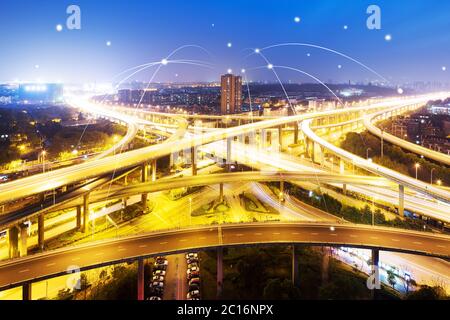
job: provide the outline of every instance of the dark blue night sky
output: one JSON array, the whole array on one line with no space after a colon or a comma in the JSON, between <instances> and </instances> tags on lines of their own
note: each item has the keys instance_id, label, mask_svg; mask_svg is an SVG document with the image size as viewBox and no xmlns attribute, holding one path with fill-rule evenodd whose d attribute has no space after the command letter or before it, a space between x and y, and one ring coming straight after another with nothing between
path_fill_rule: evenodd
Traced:
<instances>
[{"instance_id":1,"label":"dark blue night sky","mask_svg":"<svg viewBox=\"0 0 450 320\"><path fill-rule=\"evenodd\" d=\"M255 55L244 59L252 49L285 42L304 42L328 47L340 51L361 61L395 83L401 83L419 80L448 82L450 69L450 0L390 0L386 1L344 0L191 0L164 1L154 0L78 0L68 1L46 0L39 1L13 0L1 0L0 5L0 35L2 44L0 48L0 81L21 80L35 80L75 82L88 81L105 82L124 69L151 61L159 61L179 46L193 44L202 46L211 52L212 58L199 49L191 48L180 52L173 58L203 60L214 64L213 70L200 67L169 65L163 68L154 81L214 81L229 68L236 72L247 67L249 79L275 81L273 73L266 69L252 71L252 67L263 66L267 63L260 57ZM359 81L376 80L376 76L344 58L312 48L284 47L263 52L273 64L299 68L327 82ZM66 9L71 3L81 6L82 30L69 30L65 29ZM381 7L382 30L368 30L366 26L366 9L372 3ZM311 79L293 72L279 70L282 81L305 82ZM133 79L149 80L153 69L142 73ZM56 32L57 23L65 27L62 32ZM391 41L384 40L387 34L393 35ZM302 19L298 24L294 20L296 15ZM105 44L111 40L111 47ZM229 41L233 47L226 47Z\"/></svg>"}]
</instances>

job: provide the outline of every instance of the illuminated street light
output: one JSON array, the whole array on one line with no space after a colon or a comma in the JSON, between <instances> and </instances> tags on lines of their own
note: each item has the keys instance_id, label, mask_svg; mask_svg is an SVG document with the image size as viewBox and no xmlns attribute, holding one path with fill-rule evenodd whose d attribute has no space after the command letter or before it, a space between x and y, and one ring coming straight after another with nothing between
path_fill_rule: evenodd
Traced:
<instances>
[{"instance_id":1,"label":"illuminated street light","mask_svg":"<svg viewBox=\"0 0 450 320\"><path fill-rule=\"evenodd\" d=\"M416 174L416 180L418 180L418 169L420 168L420 164L418 163L415 164Z\"/></svg>"},{"instance_id":2,"label":"illuminated street light","mask_svg":"<svg viewBox=\"0 0 450 320\"><path fill-rule=\"evenodd\" d=\"M440 180L437 180L437 182L438 186L442 186L442 180L438 179Z\"/></svg>"}]
</instances>

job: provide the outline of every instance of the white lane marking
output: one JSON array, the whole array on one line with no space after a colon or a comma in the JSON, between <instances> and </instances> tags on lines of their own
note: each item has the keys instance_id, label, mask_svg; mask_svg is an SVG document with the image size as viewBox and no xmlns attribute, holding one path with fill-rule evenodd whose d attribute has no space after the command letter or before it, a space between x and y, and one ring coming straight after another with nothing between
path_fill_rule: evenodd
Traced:
<instances>
[{"instance_id":1,"label":"white lane marking","mask_svg":"<svg viewBox=\"0 0 450 320\"><path fill-rule=\"evenodd\" d=\"M291 234L293 235L300 235L300 233L295 232L293 233Z\"/></svg>"},{"instance_id":2,"label":"white lane marking","mask_svg":"<svg viewBox=\"0 0 450 320\"><path fill-rule=\"evenodd\" d=\"M332 234L329 235L333 236L338 236L338 234L332 233Z\"/></svg>"},{"instance_id":3,"label":"white lane marking","mask_svg":"<svg viewBox=\"0 0 450 320\"><path fill-rule=\"evenodd\" d=\"M348 235L352 238L357 238L359 236L353 235Z\"/></svg>"},{"instance_id":4,"label":"white lane marking","mask_svg":"<svg viewBox=\"0 0 450 320\"><path fill-rule=\"evenodd\" d=\"M373 237L369 237L374 240L380 239L377 237L371 236Z\"/></svg>"},{"instance_id":5,"label":"white lane marking","mask_svg":"<svg viewBox=\"0 0 450 320\"><path fill-rule=\"evenodd\" d=\"M22 269L24 270L20 270L19 273L24 273L29 271L29 269Z\"/></svg>"},{"instance_id":6,"label":"white lane marking","mask_svg":"<svg viewBox=\"0 0 450 320\"><path fill-rule=\"evenodd\" d=\"M144 244L145 245L140 245L139 248L144 248L148 246Z\"/></svg>"},{"instance_id":7,"label":"white lane marking","mask_svg":"<svg viewBox=\"0 0 450 320\"><path fill-rule=\"evenodd\" d=\"M50 267L55 265L57 263L50 263L46 264L46 267Z\"/></svg>"},{"instance_id":8,"label":"white lane marking","mask_svg":"<svg viewBox=\"0 0 450 320\"><path fill-rule=\"evenodd\" d=\"M446 246L441 245L437 245L437 247L442 248L446 248Z\"/></svg>"},{"instance_id":9,"label":"white lane marking","mask_svg":"<svg viewBox=\"0 0 450 320\"><path fill-rule=\"evenodd\" d=\"M235 236L240 237L244 236L244 234L235 234Z\"/></svg>"},{"instance_id":10,"label":"white lane marking","mask_svg":"<svg viewBox=\"0 0 450 320\"><path fill-rule=\"evenodd\" d=\"M95 256L105 255L104 254L104 252L98 252L100 253L96 253Z\"/></svg>"},{"instance_id":11,"label":"white lane marking","mask_svg":"<svg viewBox=\"0 0 450 320\"><path fill-rule=\"evenodd\" d=\"M126 251L126 249L124 248L119 248L118 251Z\"/></svg>"},{"instance_id":12,"label":"white lane marking","mask_svg":"<svg viewBox=\"0 0 450 320\"><path fill-rule=\"evenodd\" d=\"M413 244L420 245L422 245L422 242L415 241L417 242L413 242Z\"/></svg>"},{"instance_id":13,"label":"white lane marking","mask_svg":"<svg viewBox=\"0 0 450 320\"><path fill-rule=\"evenodd\" d=\"M390 239L395 242L400 242L400 240L396 239Z\"/></svg>"},{"instance_id":14,"label":"white lane marking","mask_svg":"<svg viewBox=\"0 0 450 320\"><path fill-rule=\"evenodd\" d=\"M316 236L319 234L317 233L311 233L311 235Z\"/></svg>"},{"instance_id":15,"label":"white lane marking","mask_svg":"<svg viewBox=\"0 0 450 320\"><path fill-rule=\"evenodd\" d=\"M280 233L271 233L274 235L280 235Z\"/></svg>"},{"instance_id":16,"label":"white lane marking","mask_svg":"<svg viewBox=\"0 0 450 320\"><path fill-rule=\"evenodd\" d=\"M168 242L160 242L160 245L164 245L169 243Z\"/></svg>"},{"instance_id":17,"label":"white lane marking","mask_svg":"<svg viewBox=\"0 0 450 320\"><path fill-rule=\"evenodd\" d=\"M262 233L254 233L254 235L258 236L262 236Z\"/></svg>"},{"instance_id":18,"label":"white lane marking","mask_svg":"<svg viewBox=\"0 0 450 320\"><path fill-rule=\"evenodd\" d=\"M179 242L186 242L188 240L186 239L180 239Z\"/></svg>"}]
</instances>

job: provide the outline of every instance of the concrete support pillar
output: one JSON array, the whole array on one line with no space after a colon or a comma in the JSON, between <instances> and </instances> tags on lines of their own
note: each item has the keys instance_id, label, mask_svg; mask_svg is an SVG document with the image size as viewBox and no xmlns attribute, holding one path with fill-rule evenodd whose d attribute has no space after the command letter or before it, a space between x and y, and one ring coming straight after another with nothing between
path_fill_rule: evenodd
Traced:
<instances>
[{"instance_id":1,"label":"concrete support pillar","mask_svg":"<svg viewBox=\"0 0 450 320\"><path fill-rule=\"evenodd\" d=\"M284 193L285 181L281 180L280 183L280 190L279 199L280 201L284 201Z\"/></svg>"},{"instance_id":2,"label":"concrete support pillar","mask_svg":"<svg viewBox=\"0 0 450 320\"><path fill-rule=\"evenodd\" d=\"M170 154L169 165L169 169L173 169L174 167L174 154L172 153Z\"/></svg>"},{"instance_id":3,"label":"concrete support pillar","mask_svg":"<svg viewBox=\"0 0 450 320\"><path fill-rule=\"evenodd\" d=\"M76 229L79 230L81 229L82 217L82 209L81 205L78 205L76 208Z\"/></svg>"},{"instance_id":4,"label":"concrete support pillar","mask_svg":"<svg viewBox=\"0 0 450 320\"><path fill-rule=\"evenodd\" d=\"M298 144L299 136L299 127L298 122L295 122L294 125L294 144Z\"/></svg>"},{"instance_id":5,"label":"concrete support pillar","mask_svg":"<svg viewBox=\"0 0 450 320\"><path fill-rule=\"evenodd\" d=\"M230 172L231 170L231 158L232 138L230 137L228 138L227 139L227 144L226 153L227 151L226 159L226 163L227 171Z\"/></svg>"},{"instance_id":6,"label":"concrete support pillar","mask_svg":"<svg viewBox=\"0 0 450 320\"><path fill-rule=\"evenodd\" d=\"M217 288L217 299L221 299L223 291L223 248L221 247L217 249L217 280L216 284Z\"/></svg>"},{"instance_id":7,"label":"concrete support pillar","mask_svg":"<svg viewBox=\"0 0 450 320\"><path fill-rule=\"evenodd\" d=\"M192 175L195 176L197 175L197 148L193 146L192 148L191 146L191 159Z\"/></svg>"},{"instance_id":8,"label":"concrete support pillar","mask_svg":"<svg viewBox=\"0 0 450 320\"><path fill-rule=\"evenodd\" d=\"M12 226L14 227L9 228L8 232L9 252L9 256L11 259L20 257L19 256L19 231L17 226Z\"/></svg>"},{"instance_id":9,"label":"concrete support pillar","mask_svg":"<svg viewBox=\"0 0 450 320\"><path fill-rule=\"evenodd\" d=\"M292 284L297 287L301 286L300 285L299 272L299 257L295 249L295 245L293 245L292 248Z\"/></svg>"},{"instance_id":10,"label":"concrete support pillar","mask_svg":"<svg viewBox=\"0 0 450 320\"><path fill-rule=\"evenodd\" d=\"M44 249L45 239L45 231L44 214L42 213L38 215L38 246L41 251L45 250Z\"/></svg>"},{"instance_id":11,"label":"concrete support pillar","mask_svg":"<svg viewBox=\"0 0 450 320\"><path fill-rule=\"evenodd\" d=\"M404 187L403 185L399 185L399 201L398 212L401 217L405 216L404 215Z\"/></svg>"},{"instance_id":12,"label":"concrete support pillar","mask_svg":"<svg viewBox=\"0 0 450 320\"><path fill-rule=\"evenodd\" d=\"M373 270L372 268L373 283L374 285L372 291L371 289L372 295L372 297L375 301L377 298L377 291L381 289L381 285L379 271L379 249L372 249L372 254L371 256L372 260L372 264Z\"/></svg>"},{"instance_id":13,"label":"concrete support pillar","mask_svg":"<svg viewBox=\"0 0 450 320\"><path fill-rule=\"evenodd\" d=\"M151 164L152 174L152 180L153 182L156 181L157 175L156 177L157 171L157 159L153 159Z\"/></svg>"},{"instance_id":14,"label":"concrete support pillar","mask_svg":"<svg viewBox=\"0 0 450 320\"><path fill-rule=\"evenodd\" d=\"M83 219L81 228L81 232L85 233L87 231L87 227L89 216L89 200L90 194L88 193L83 196Z\"/></svg>"},{"instance_id":15,"label":"concrete support pillar","mask_svg":"<svg viewBox=\"0 0 450 320\"><path fill-rule=\"evenodd\" d=\"M22 300L26 301L28 300L32 300L32 283L28 282L22 285Z\"/></svg>"},{"instance_id":16,"label":"concrete support pillar","mask_svg":"<svg viewBox=\"0 0 450 320\"><path fill-rule=\"evenodd\" d=\"M144 270L145 272L144 264L144 260L143 258L139 258L138 261L138 272L137 281L138 281L137 286L137 300L142 301L144 300Z\"/></svg>"},{"instance_id":17,"label":"concrete support pillar","mask_svg":"<svg viewBox=\"0 0 450 320\"><path fill-rule=\"evenodd\" d=\"M284 150L283 149L283 139L282 130L282 126L279 126L278 129L279 146L280 151Z\"/></svg>"},{"instance_id":18,"label":"concrete support pillar","mask_svg":"<svg viewBox=\"0 0 450 320\"><path fill-rule=\"evenodd\" d=\"M143 163L141 169L141 182L143 183L148 182L149 163ZM141 200L142 210L145 212L147 209L147 203L148 195L147 193L143 193L142 195L141 193Z\"/></svg>"},{"instance_id":19,"label":"concrete support pillar","mask_svg":"<svg viewBox=\"0 0 450 320\"><path fill-rule=\"evenodd\" d=\"M220 183L220 194L219 201L221 204L224 200L224 184L222 183Z\"/></svg>"},{"instance_id":20,"label":"concrete support pillar","mask_svg":"<svg viewBox=\"0 0 450 320\"><path fill-rule=\"evenodd\" d=\"M27 242L28 236L28 225L24 224L21 224L20 227L20 257L27 256L28 250Z\"/></svg>"}]
</instances>

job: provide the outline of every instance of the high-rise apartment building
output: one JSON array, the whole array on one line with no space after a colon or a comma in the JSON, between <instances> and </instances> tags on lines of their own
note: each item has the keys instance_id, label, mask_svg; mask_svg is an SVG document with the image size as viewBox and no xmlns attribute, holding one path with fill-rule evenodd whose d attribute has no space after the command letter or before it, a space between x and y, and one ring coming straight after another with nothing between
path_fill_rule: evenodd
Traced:
<instances>
[{"instance_id":1,"label":"high-rise apartment building","mask_svg":"<svg viewBox=\"0 0 450 320\"><path fill-rule=\"evenodd\" d=\"M221 76L221 114L232 114L241 112L242 102L242 77L230 74L226 74Z\"/></svg>"}]
</instances>

